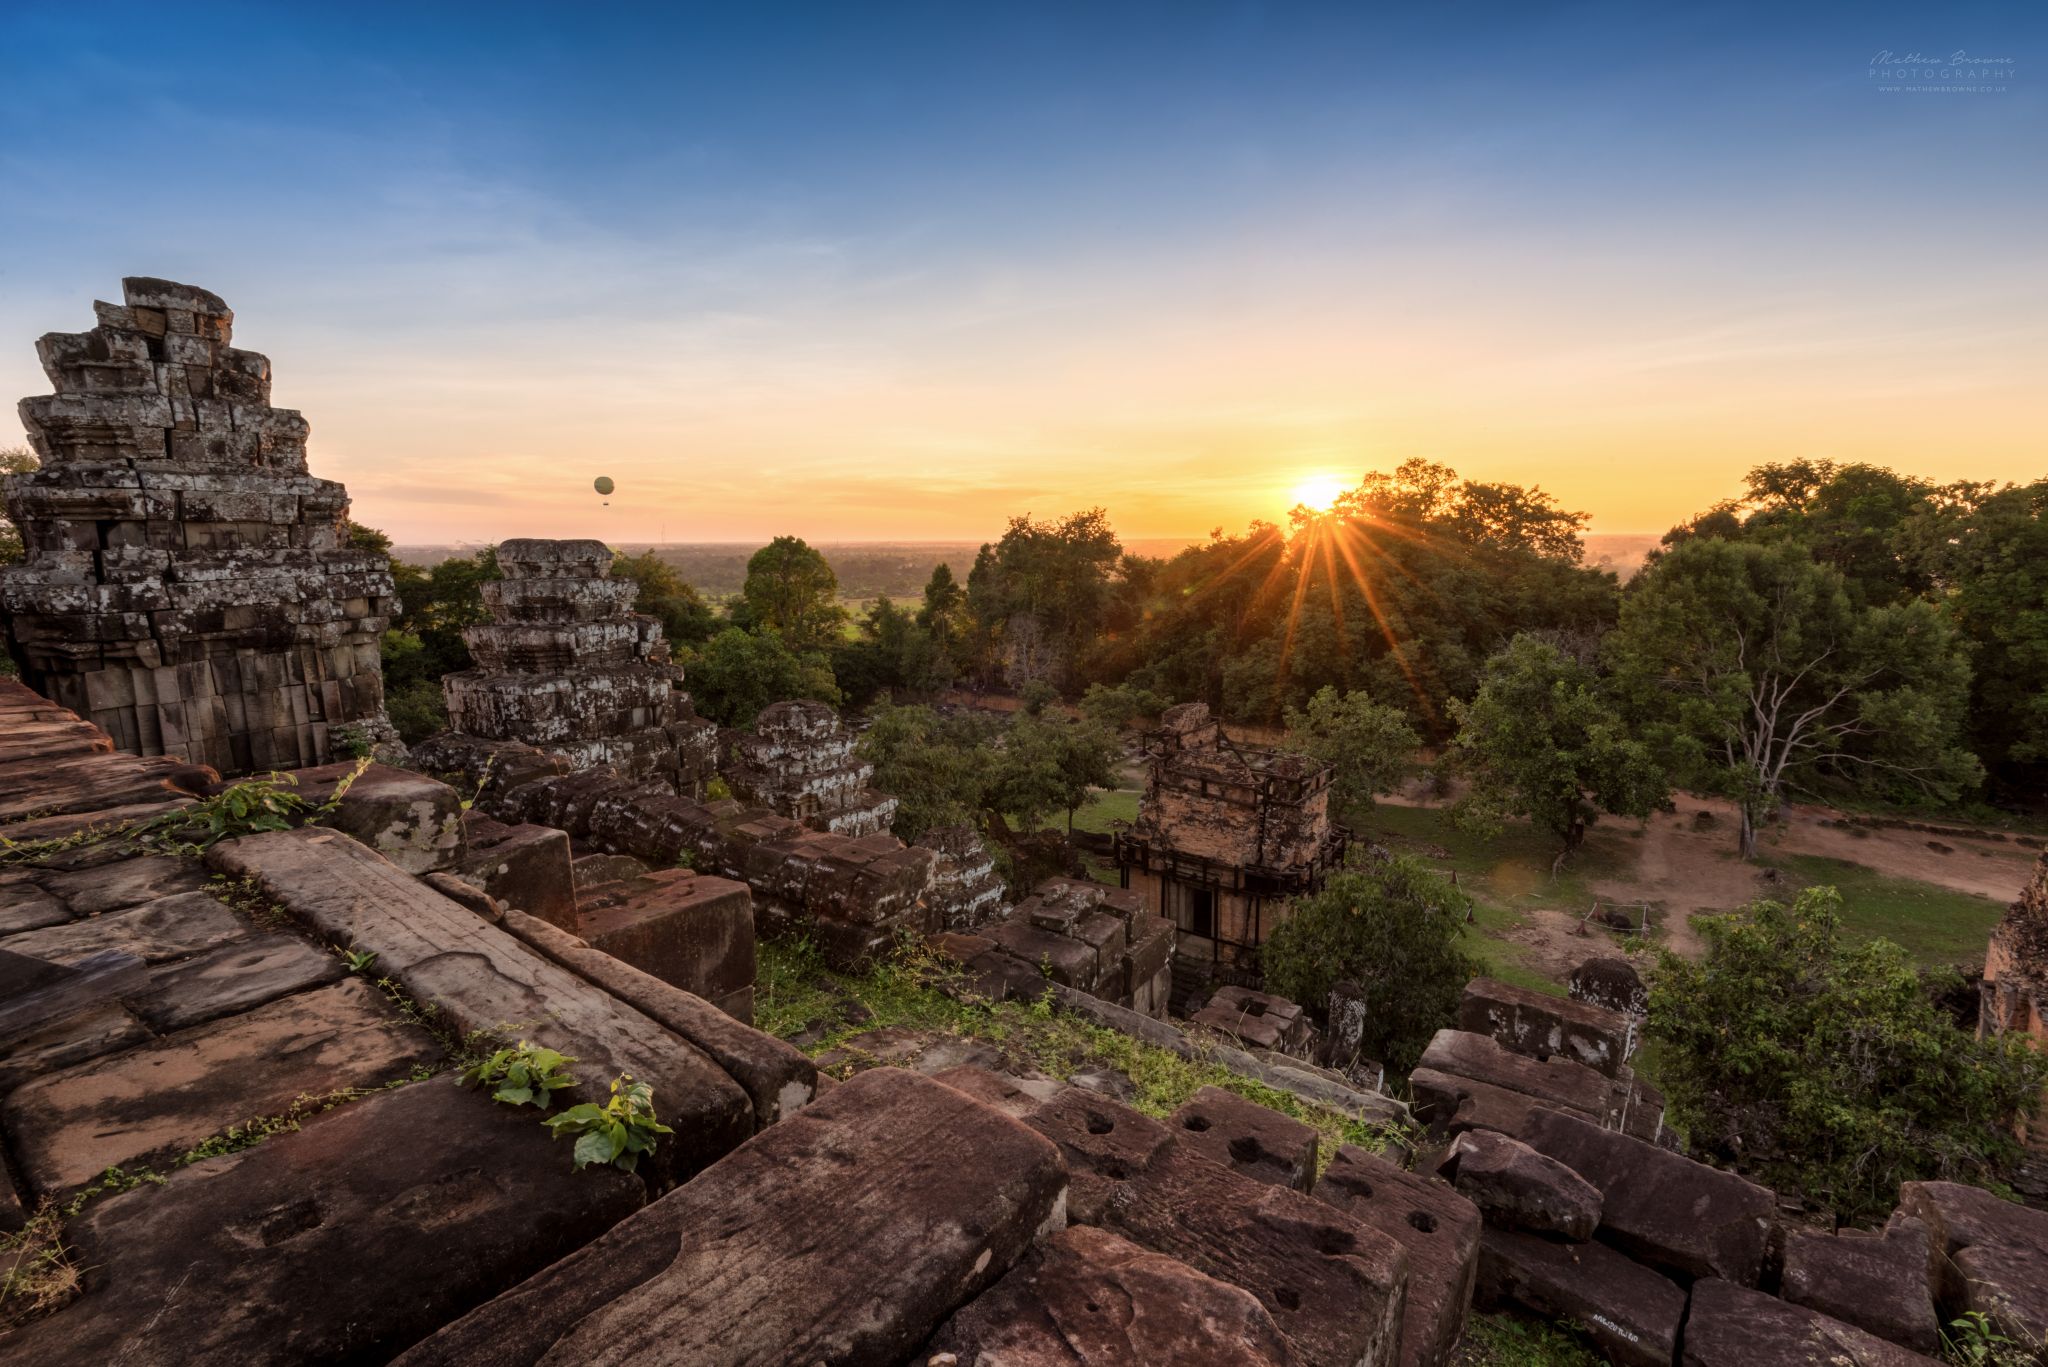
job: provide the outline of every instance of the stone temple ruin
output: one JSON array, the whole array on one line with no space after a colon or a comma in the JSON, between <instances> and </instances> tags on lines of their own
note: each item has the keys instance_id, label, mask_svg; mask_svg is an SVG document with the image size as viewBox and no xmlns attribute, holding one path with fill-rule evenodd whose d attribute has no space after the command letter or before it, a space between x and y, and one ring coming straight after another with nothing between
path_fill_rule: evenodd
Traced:
<instances>
[{"instance_id":1,"label":"stone temple ruin","mask_svg":"<svg viewBox=\"0 0 2048 1367\"><path fill-rule=\"evenodd\" d=\"M36 348L57 393L22 400L19 411L42 468L6 481L8 514L23 532L28 562L0 571L0 609L9 617L9 646L30 686L105 730L119 748L135 754L169 756L230 773L324 763L336 749L334 729L349 726L371 745L396 742L384 713L378 644L396 594L385 558L344 545L345 489L306 472L307 422L295 411L271 406L271 363L263 356L231 346L232 312L218 295L163 280L132 278L123 281L123 304L95 303L99 324L86 333L48 333Z\"/></svg>"},{"instance_id":2,"label":"stone temple ruin","mask_svg":"<svg viewBox=\"0 0 2048 1367\"><path fill-rule=\"evenodd\" d=\"M1655 1090L1633 1072L1635 990L1610 967L1575 974L1575 1000L1479 979L1410 1075L1413 1109L1296 1058L1305 1022L1246 991L1216 994L1235 1042L1192 1036L1147 1013L1178 928L1131 890L1055 880L989 933L941 933L929 850L807 826L765 806L693 801L671 770L634 707L607 708L603 734L647 741L594 768L511 737L427 744L474 792L386 765L301 768L300 791L332 805L319 823L158 849L122 824L188 812L220 786L204 764L120 753L108 731L13 680L0 683L0 1231L73 1267L33 1303L0 1294L0 1367L272 1362L477 1367L542 1363L737 1364L1451 1367L1472 1307L1512 1307L1574 1325L1603 1356L1629 1367L1932 1367L1940 1325L1972 1311L2015 1342L2048 1340L2048 1213L1950 1182L1907 1182L1881 1231L1818 1228L1774 1192L1680 1154ZM1028 1073L990 1040L892 1025L838 1044L840 1072L746 1023L754 917L812 933L834 963L859 964L902 936L968 950L969 994L1029 999L1243 1080L1392 1131L1384 1152L1367 1151L1224 1087L1202 1087L1163 1116L1116 1100L1106 1077ZM574 1057L564 1103L604 1100L612 1078L646 1081L669 1132L632 1172L597 1162L578 1171L535 1112L459 1082L470 1049L527 1036ZM2042 874L1999 933L1986 1028L2037 1032ZM1336 833L1281 812L1245 845L1190 845L1263 871L1311 866ZM1216 758L1161 784L1162 814L1259 810L1220 790L1258 779L1258 764ZM541 676L579 658L514 631L486 671ZM543 547L515 564L600 563Z\"/></svg>"},{"instance_id":3,"label":"stone temple ruin","mask_svg":"<svg viewBox=\"0 0 2048 1367\"><path fill-rule=\"evenodd\" d=\"M853 753L854 740L830 705L802 700L773 703L759 714L751 731L731 732L721 741L729 758L720 770L737 797L762 805L811 828L856 837L886 832L899 803L869 786L875 769Z\"/></svg>"},{"instance_id":4,"label":"stone temple ruin","mask_svg":"<svg viewBox=\"0 0 2048 1367\"><path fill-rule=\"evenodd\" d=\"M1204 703L1189 703L1166 709L1147 747L1148 770L1139 814L1131 829L1116 836L1115 855L1125 886L1138 894L1144 906L1178 926L1177 963L1203 977L1217 968L1246 967L1291 898L1318 888L1329 872L1342 865L1349 834L1329 819L1329 766L1296 754L1229 742Z\"/></svg>"},{"instance_id":5,"label":"stone temple ruin","mask_svg":"<svg viewBox=\"0 0 2048 1367\"><path fill-rule=\"evenodd\" d=\"M601 541L513 539L498 546L498 563L505 577L481 586L492 621L463 630L476 667L443 680L452 731L465 737L521 743L560 757L574 769L606 766L631 779L656 782L687 795L699 795L712 766L717 729L694 713L658 621L630 610L638 585L610 577L612 553Z\"/></svg>"},{"instance_id":6,"label":"stone temple ruin","mask_svg":"<svg viewBox=\"0 0 2048 1367\"><path fill-rule=\"evenodd\" d=\"M1989 942L1981 990L1979 1029L1986 1035L2016 1035L2026 1039L2037 1049L2048 1050L2048 856L2043 856L2027 886L1998 923ZM2048 1197L2048 1093L2022 1135L2029 1156L2014 1184L2039 1197Z\"/></svg>"}]
</instances>

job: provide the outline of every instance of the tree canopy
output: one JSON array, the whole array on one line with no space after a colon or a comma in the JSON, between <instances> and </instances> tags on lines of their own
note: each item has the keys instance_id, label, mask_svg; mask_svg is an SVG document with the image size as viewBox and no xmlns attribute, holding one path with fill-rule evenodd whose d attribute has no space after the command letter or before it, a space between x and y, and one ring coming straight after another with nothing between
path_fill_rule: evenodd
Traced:
<instances>
[{"instance_id":1,"label":"tree canopy","mask_svg":"<svg viewBox=\"0 0 2048 1367\"><path fill-rule=\"evenodd\" d=\"M1982 771L1958 741L1968 697L1968 666L1945 613L1925 599L1865 607L1855 604L1838 569L1818 562L1796 542L1735 542L1702 538L1682 541L1636 578L1624 598L1619 626L1605 641L1610 666L1639 718L1661 726L1678 776L1690 786L1732 797L1741 809L1741 852L1755 856L1758 825L1774 813L1788 790L1809 792L1829 781L1888 799L1919 792L1951 800Z\"/></svg>"},{"instance_id":2,"label":"tree canopy","mask_svg":"<svg viewBox=\"0 0 2048 1367\"><path fill-rule=\"evenodd\" d=\"M836 575L823 556L800 537L784 535L774 539L750 558L741 597L747 627L774 630L793 651L801 652L828 648L837 639L846 614L837 599L838 585Z\"/></svg>"},{"instance_id":3,"label":"tree canopy","mask_svg":"<svg viewBox=\"0 0 2048 1367\"><path fill-rule=\"evenodd\" d=\"M729 625L702 646L683 652L685 680L698 713L728 727L750 727L760 712L772 703L794 699L811 699L836 705L842 700L828 661L820 652L795 652L773 628L750 632Z\"/></svg>"},{"instance_id":4,"label":"tree canopy","mask_svg":"<svg viewBox=\"0 0 2048 1367\"><path fill-rule=\"evenodd\" d=\"M1695 920L1707 941L1706 958L1697 963L1666 953L1653 983L1648 1036L1663 1046L1659 1073L1672 1114L1695 1148L1770 1185L1812 1196L1849 1220L1879 1219L1895 1205L1900 1181L1928 1179L1980 1182L1997 1179L2019 1155L2012 1128L2037 1103L2048 1061L2019 1038L1977 1038L1956 1028L1937 1006L1903 949L1882 939L1852 946L1842 936L1837 893L1829 887L1803 891L1791 906L1765 900L1736 915Z\"/></svg>"},{"instance_id":5,"label":"tree canopy","mask_svg":"<svg viewBox=\"0 0 2048 1367\"><path fill-rule=\"evenodd\" d=\"M1634 736L1591 665L1532 635L1522 634L1485 663L1479 690L1469 703L1451 700L1460 727L1452 747L1453 764L1472 781L1457 810L1460 824L1484 831L1496 830L1506 817L1526 817L1562 841L1562 858L1578 848L1600 813L1644 819L1668 800L1670 783L1650 747Z\"/></svg>"},{"instance_id":6,"label":"tree canopy","mask_svg":"<svg viewBox=\"0 0 2048 1367\"><path fill-rule=\"evenodd\" d=\"M1342 693L1327 685L1310 698L1305 709L1286 710L1287 747L1332 764L1331 796L1341 810L1354 812L1370 808L1376 796L1393 790L1407 771L1421 741L1402 710L1376 702L1367 692Z\"/></svg>"}]
</instances>

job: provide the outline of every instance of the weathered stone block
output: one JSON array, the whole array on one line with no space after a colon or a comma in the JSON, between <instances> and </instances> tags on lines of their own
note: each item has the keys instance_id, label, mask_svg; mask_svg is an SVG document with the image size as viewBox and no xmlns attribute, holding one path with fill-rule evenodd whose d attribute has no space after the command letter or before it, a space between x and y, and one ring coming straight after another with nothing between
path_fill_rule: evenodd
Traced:
<instances>
[{"instance_id":1,"label":"weathered stone block","mask_svg":"<svg viewBox=\"0 0 2048 1367\"><path fill-rule=\"evenodd\" d=\"M193 957L150 969L147 991L127 1000L128 1007L161 1035L182 1030L338 979L345 970L339 957L292 935L263 935L231 943Z\"/></svg>"},{"instance_id":2,"label":"weathered stone block","mask_svg":"<svg viewBox=\"0 0 2048 1367\"><path fill-rule=\"evenodd\" d=\"M1442 1181L1409 1171L1355 1146L1341 1146L1315 1188L1316 1198L1375 1228L1402 1245L1409 1265L1407 1297L1401 1323L1399 1362L1403 1367L1440 1367L1449 1362L1463 1330L1477 1272L1481 1219L1477 1208Z\"/></svg>"},{"instance_id":3,"label":"weathered stone block","mask_svg":"<svg viewBox=\"0 0 2048 1367\"><path fill-rule=\"evenodd\" d=\"M1113 1364L1214 1364L1218 1367L1281 1367L1296 1361L1269 1315L1251 1294L1100 1229L1075 1225L1039 1244L997 1285L954 1315L930 1343L933 1354L951 1353L962 1363L1000 1363L1012 1367L1109 1367Z\"/></svg>"},{"instance_id":4,"label":"weathered stone block","mask_svg":"<svg viewBox=\"0 0 2048 1367\"><path fill-rule=\"evenodd\" d=\"M570 842L566 832L530 823L507 825L472 810L463 814L467 853L459 871L496 900L566 929L574 929L576 905Z\"/></svg>"},{"instance_id":5,"label":"weathered stone block","mask_svg":"<svg viewBox=\"0 0 2048 1367\"><path fill-rule=\"evenodd\" d=\"M344 780L351 780L335 809L322 824L348 833L409 873L419 874L462 867L466 854L461 797L453 787L420 773L373 763L358 774L355 761L344 762L297 771L299 794L314 805L325 805Z\"/></svg>"},{"instance_id":6,"label":"weathered stone block","mask_svg":"<svg viewBox=\"0 0 2048 1367\"><path fill-rule=\"evenodd\" d=\"M1786 1230L1781 1291L1783 1298L1925 1354L1940 1352L1939 1329L1930 1280L1933 1259L1928 1228L1921 1219L1896 1212L1881 1234L1851 1231L1829 1234L1814 1230L1793 1228Z\"/></svg>"},{"instance_id":7,"label":"weathered stone block","mask_svg":"<svg viewBox=\"0 0 2048 1367\"><path fill-rule=\"evenodd\" d=\"M442 1078L363 1098L250 1149L179 1170L166 1185L97 1200L66 1229L85 1271L85 1296L60 1313L17 1330L7 1347L24 1362L83 1367L117 1361L139 1367L178 1367L190 1363L383 1361L496 1292L555 1262L634 1211L645 1195L639 1180L607 1167L572 1173L562 1145L529 1118Z\"/></svg>"},{"instance_id":8,"label":"weathered stone block","mask_svg":"<svg viewBox=\"0 0 2048 1367\"><path fill-rule=\"evenodd\" d=\"M1219 1088L1203 1087L1171 1116L1167 1124L1181 1145L1256 1181L1307 1192L1315 1181L1319 1137L1313 1128L1293 1118Z\"/></svg>"},{"instance_id":9,"label":"weathered stone block","mask_svg":"<svg viewBox=\"0 0 2048 1367\"><path fill-rule=\"evenodd\" d=\"M1016 1121L935 1082L892 1068L860 1073L594 1242L440 1332L400 1359L404 1367L519 1366L540 1362L671 1363L760 1367L788 1363L897 1364L949 1315L1003 1275L1043 1228L1059 1228L1063 1173L1054 1147Z\"/></svg>"},{"instance_id":10,"label":"weathered stone block","mask_svg":"<svg viewBox=\"0 0 2048 1367\"><path fill-rule=\"evenodd\" d=\"M113 1166L138 1166L177 1155L231 1126L286 1112L296 1100L351 1087L377 1087L440 1059L441 1050L426 1033L400 1019L368 984L354 980L284 999L234 1017L31 1082L11 1093L1 1110L27 1180L40 1193L54 1196L73 1191Z\"/></svg>"},{"instance_id":11,"label":"weathered stone block","mask_svg":"<svg viewBox=\"0 0 2048 1367\"><path fill-rule=\"evenodd\" d=\"M1900 1209L1927 1225L1935 1250L1936 1300L1944 1322L1968 1311L1983 1312L2003 1335L2023 1344L2048 1344L2048 1214L2003 1200L1979 1188L1947 1182L1908 1182L1901 1185Z\"/></svg>"},{"instance_id":12,"label":"weathered stone block","mask_svg":"<svg viewBox=\"0 0 2048 1367\"><path fill-rule=\"evenodd\" d=\"M1459 1029L1491 1038L1514 1051L1541 1060L1560 1056L1611 1076L1626 1062L1635 1045L1635 1028L1631 1020L1618 1012L1481 977L1467 984L1460 1009Z\"/></svg>"},{"instance_id":13,"label":"weathered stone block","mask_svg":"<svg viewBox=\"0 0 2048 1367\"><path fill-rule=\"evenodd\" d=\"M577 933L590 945L683 990L714 1000L751 986L755 975L755 932L751 894L743 883L671 868L591 890L578 900Z\"/></svg>"},{"instance_id":14,"label":"weathered stone block","mask_svg":"<svg viewBox=\"0 0 2048 1367\"><path fill-rule=\"evenodd\" d=\"M254 928L209 892L188 892L158 899L121 912L71 921L7 937L0 945L10 951L66 964L110 949L132 953L151 963L163 963L248 937Z\"/></svg>"},{"instance_id":15,"label":"weathered stone block","mask_svg":"<svg viewBox=\"0 0 2048 1367\"><path fill-rule=\"evenodd\" d=\"M1408 1280L1408 1262L1399 1244L1367 1224L1289 1189L1258 1184L1179 1146L1165 1126L1104 1097L1077 1088L1053 1097L1025 1122L1055 1141L1066 1160L1071 1183L1068 1212L1075 1221L1095 1224L1256 1295L1303 1364L1395 1363Z\"/></svg>"},{"instance_id":16,"label":"weathered stone block","mask_svg":"<svg viewBox=\"0 0 2048 1367\"><path fill-rule=\"evenodd\" d=\"M1600 1236L1646 1262L1686 1277L1721 1277L1745 1287L1756 1284L1777 1208L1772 1192L1733 1174L1715 1169L1642 1141L1554 1111L1538 1110L1520 1137L1532 1148L1566 1165L1602 1192Z\"/></svg>"},{"instance_id":17,"label":"weathered stone block","mask_svg":"<svg viewBox=\"0 0 2048 1367\"><path fill-rule=\"evenodd\" d=\"M1671 1367L1688 1307L1686 1293L1676 1283L1601 1243L1561 1243L1528 1234L1488 1226L1481 1237L1476 1303L1487 1309L1511 1302L1543 1316L1566 1319L1578 1324L1612 1361L1627 1367Z\"/></svg>"},{"instance_id":18,"label":"weathered stone block","mask_svg":"<svg viewBox=\"0 0 2048 1367\"><path fill-rule=\"evenodd\" d=\"M1602 1201L1600 1191L1568 1167L1507 1136L1488 1131L1475 1130L1460 1134L1452 1146L1442 1169L1457 1189L1484 1212L1489 1222L1507 1229L1560 1235L1571 1241L1588 1241L1599 1223Z\"/></svg>"},{"instance_id":19,"label":"weathered stone block","mask_svg":"<svg viewBox=\"0 0 2048 1367\"><path fill-rule=\"evenodd\" d=\"M1684 1334L1683 1367L1803 1367L1820 1362L1835 1367L1929 1367L1937 1361L1817 1312L1717 1278L1705 1278L1695 1284Z\"/></svg>"}]
</instances>

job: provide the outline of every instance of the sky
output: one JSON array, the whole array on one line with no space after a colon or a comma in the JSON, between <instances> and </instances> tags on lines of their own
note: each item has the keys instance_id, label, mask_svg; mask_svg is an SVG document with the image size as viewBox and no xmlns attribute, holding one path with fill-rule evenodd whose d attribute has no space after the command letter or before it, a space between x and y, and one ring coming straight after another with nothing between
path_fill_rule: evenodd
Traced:
<instances>
[{"instance_id":1,"label":"sky","mask_svg":"<svg viewBox=\"0 0 2048 1367\"><path fill-rule=\"evenodd\" d=\"M1959 3L1731 6L1002 3L750 5L0 3L0 394L47 393L32 339L85 328L124 275L158 275L214 289L236 310L235 341L273 358L276 402L307 414L313 472L348 484L357 518L410 543L540 535L693 541L991 539L1009 518L1103 506L1126 537L1195 536L1284 516L1297 491L1424 456L1476 479L1539 485L1608 533L1657 532L1734 493L1753 464L1804 457L1871 461L1937 480L2048 476L2048 7Z\"/></svg>"}]
</instances>

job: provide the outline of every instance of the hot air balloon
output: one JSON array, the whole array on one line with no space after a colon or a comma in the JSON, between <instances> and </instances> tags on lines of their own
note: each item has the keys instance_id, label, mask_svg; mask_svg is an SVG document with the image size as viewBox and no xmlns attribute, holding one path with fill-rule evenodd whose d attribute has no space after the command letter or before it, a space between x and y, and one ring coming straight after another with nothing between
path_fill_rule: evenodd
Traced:
<instances>
[{"instance_id":1,"label":"hot air balloon","mask_svg":"<svg viewBox=\"0 0 2048 1367\"><path fill-rule=\"evenodd\" d=\"M615 486L614 482L610 477L600 476L594 482L594 488L600 495L608 497L614 492Z\"/></svg>"}]
</instances>

